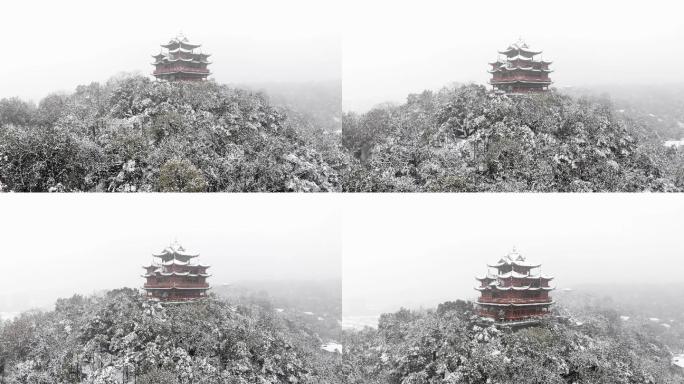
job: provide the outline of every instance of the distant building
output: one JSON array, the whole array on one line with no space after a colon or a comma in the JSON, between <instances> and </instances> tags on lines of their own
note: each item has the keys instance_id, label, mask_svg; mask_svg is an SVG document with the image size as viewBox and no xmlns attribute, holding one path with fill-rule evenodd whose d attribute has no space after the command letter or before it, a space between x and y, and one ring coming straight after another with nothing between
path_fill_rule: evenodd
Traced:
<instances>
[{"instance_id":1,"label":"distant building","mask_svg":"<svg viewBox=\"0 0 684 384\"><path fill-rule=\"evenodd\" d=\"M529 48L527 44L520 40L510 45L505 51L499 51L499 54L506 56L492 63L488 63L493 67L489 71L492 75L490 82L494 89L510 93L519 93L542 92L547 91L552 82L548 74L552 72L549 68L550 62L542 60L535 60L535 56L540 55L543 51L535 51Z\"/></svg>"},{"instance_id":2,"label":"distant building","mask_svg":"<svg viewBox=\"0 0 684 384\"><path fill-rule=\"evenodd\" d=\"M174 243L158 254L153 254L153 261L150 265L142 267L147 271L142 277L147 278L143 287L148 298L169 302L179 302L193 300L205 297L210 287L205 278L211 276L207 273L208 265L199 264L194 260L200 255L187 252L181 245Z\"/></svg>"},{"instance_id":3,"label":"distant building","mask_svg":"<svg viewBox=\"0 0 684 384\"><path fill-rule=\"evenodd\" d=\"M198 81L205 80L211 74L207 67L210 63L207 59L211 55L196 51L202 45L190 43L186 37L181 35L171 40L166 44L161 44L162 50L159 54L152 56L156 60L151 64L155 66L153 74L156 78L161 80L176 81L183 80Z\"/></svg>"},{"instance_id":4,"label":"distant building","mask_svg":"<svg viewBox=\"0 0 684 384\"><path fill-rule=\"evenodd\" d=\"M477 302L479 315L499 321L518 321L547 315L553 302L548 293L554 289L548 284L554 277L543 275L539 272L534 273L533 270L538 270L541 265L528 262L525 258L514 249L511 253L500 259L497 263L488 265L488 268L497 269L495 274L488 272L486 276L476 278L481 284L474 289L482 292Z\"/></svg>"}]
</instances>

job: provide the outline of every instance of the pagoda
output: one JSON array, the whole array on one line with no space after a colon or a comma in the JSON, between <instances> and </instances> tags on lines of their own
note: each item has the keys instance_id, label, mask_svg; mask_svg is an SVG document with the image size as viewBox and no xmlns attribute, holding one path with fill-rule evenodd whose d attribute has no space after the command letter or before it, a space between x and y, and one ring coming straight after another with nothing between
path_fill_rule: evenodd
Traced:
<instances>
[{"instance_id":1,"label":"pagoda","mask_svg":"<svg viewBox=\"0 0 684 384\"><path fill-rule=\"evenodd\" d=\"M155 66L153 74L157 79L163 80L174 81L184 80L197 81L205 80L211 74L207 67L210 63L207 59L210 55L195 51L202 45L190 43L188 39L182 35L171 40L166 44L161 45L162 49L159 54L152 56L156 61L151 64Z\"/></svg>"},{"instance_id":2,"label":"pagoda","mask_svg":"<svg viewBox=\"0 0 684 384\"><path fill-rule=\"evenodd\" d=\"M512 252L500 259L497 263L488 265L489 272L484 276L475 278L481 283L475 289L481 292L477 302L479 315L502 322L511 321L522 321L540 317L549 314L549 308L554 303L548 292L555 289L548 284L554 277L540 274L540 264L535 264L528 261L520 254L514 248ZM497 270L494 274L492 269Z\"/></svg>"},{"instance_id":3,"label":"pagoda","mask_svg":"<svg viewBox=\"0 0 684 384\"><path fill-rule=\"evenodd\" d=\"M488 63L493 67L489 71L492 75L490 82L494 89L510 93L520 93L543 92L548 90L552 82L548 74L552 72L549 68L550 62L542 60L536 60L535 56L539 55L543 52L530 49L524 41L520 40L510 45L505 51L499 51L499 54L504 55L505 59L501 57L492 63Z\"/></svg>"},{"instance_id":4,"label":"pagoda","mask_svg":"<svg viewBox=\"0 0 684 384\"><path fill-rule=\"evenodd\" d=\"M198 263L194 260L200 255L187 252L179 243L173 243L158 254L153 254L153 260L151 264L143 267L147 272L141 276L147 279L143 287L148 298L154 299L166 302L180 302L194 300L205 297L210 287L205 278L210 276L207 272L209 266Z\"/></svg>"}]
</instances>

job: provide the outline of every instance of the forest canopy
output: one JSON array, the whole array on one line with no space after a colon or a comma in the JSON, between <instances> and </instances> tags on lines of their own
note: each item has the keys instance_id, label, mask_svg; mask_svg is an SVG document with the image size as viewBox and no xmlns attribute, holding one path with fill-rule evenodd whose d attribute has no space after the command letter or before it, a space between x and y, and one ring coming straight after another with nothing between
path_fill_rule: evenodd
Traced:
<instances>
[{"instance_id":1,"label":"forest canopy","mask_svg":"<svg viewBox=\"0 0 684 384\"><path fill-rule=\"evenodd\" d=\"M337 374L339 354L322 351L320 336L306 324L289 315L289 310L281 314L263 300L251 302L246 298L237 303L213 296L200 301L171 305L164 305L147 299L136 290L124 288L96 296L78 296L58 300L52 312L26 312L7 322L0 321L0 376L5 383L17 384L88 383L98 384L139 383L147 384L218 383L343 383Z\"/></svg>"},{"instance_id":2,"label":"forest canopy","mask_svg":"<svg viewBox=\"0 0 684 384\"><path fill-rule=\"evenodd\" d=\"M305 114L269 104L265 95L255 92L232 88L212 82L156 82L142 76L121 76L110 80L104 85L96 83L78 87L73 94L53 94L43 99L36 105L14 98L0 100L0 191L176 191L189 192L212 191L336 191L341 189L339 174L347 163L336 134L327 127L319 127Z\"/></svg>"},{"instance_id":3,"label":"forest canopy","mask_svg":"<svg viewBox=\"0 0 684 384\"><path fill-rule=\"evenodd\" d=\"M415 192L438 191L530 191L543 192L630 191L680 191L684 186L684 163L682 154L675 149L665 148L654 132L640 120L633 120L616 112L610 100L600 97L574 97L562 94L554 90L544 94L508 95L488 91L484 86L467 85L410 95L404 105L381 105L364 114L346 113L343 117L343 144L352 158L343 186L346 191L410 191Z\"/></svg>"},{"instance_id":4,"label":"forest canopy","mask_svg":"<svg viewBox=\"0 0 684 384\"><path fill-rule=\"evenodd\" d=\"M475 313L472 303L463 301L441 303L436 310L420 311L403 310L381 316L377 329L367 328L363 331L348 331L343 341L346 347L345 364L350 383L405 384L493 384L583 384L606 383L619 384L650 383L675 384L684 381L684 371L671 364L672 354L656 335L663 327L645 327L624 322L615 311L609 309L593 310L578 322L570 316L559 316L545 320L538 325L514 330L507 330L484 324Z\"/></svg>"},{"instance_id":5,"label":"forest canopy","mask_svg":"<svg viewBox=\"0 0 684 384\"><path fill-rule=\"evenodd\" d=\"M527 191L539 192L684 191L684 151L663 146L664 140L684 133L679 100L655 105L653 96L642 102L618 97L619 109L604 95L581 96L593 92L551 92L531 95L504 95L475 84L410 95L404 105L382 105L362 114L344 113L338 130L340 101L333 87L319 85L290 90L274 88L273 95L225 86L212 82L156 82L142 76L120 76L102 84L79 86L73 94L51 94L36 105L14 98L0 100L0 191L115 191L119 192L162 191L174 192L259 191L434 192Z\"/></svg>"}]
</instances>

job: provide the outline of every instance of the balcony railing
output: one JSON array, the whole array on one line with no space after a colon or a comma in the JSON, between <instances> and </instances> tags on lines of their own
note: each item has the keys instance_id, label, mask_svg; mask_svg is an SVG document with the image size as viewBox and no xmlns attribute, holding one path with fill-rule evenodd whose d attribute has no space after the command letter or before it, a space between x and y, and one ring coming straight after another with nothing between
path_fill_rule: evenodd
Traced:
<instances>
[{"instance_id":1,"label":"balcony railing","mask_svg":"<svg viewBox=\"0 0 684 384\"><path fill-rule=\"evenodd\" d=\"M155 75L164 74L170 74L180 72L190 73L205 74L210 74L210 70L203 68L195 68L180 66L173 67L169 67L161 69L156 70L152 73Z\"/></svg>"},{"instance_id":2,"label":"balcony railing","mask_svg":"<svg viewBox=\"0 0 684 384\"><path fill-rule=\"evenodd\" d=\"M552 302L551 298L539 298L535 299L531 298L499 298L495 299L482 297L477 300L482 303L501 304L538 304L536 303L543 304L550 303Z\"/></svg>"},{"instance_id":3,"label":"balcony railing","mask_svg":"<svg viewBox=\"0 0 684 384\"><path fill-rule=\"evenodd\" d=\"M493 84L498 83L506 83L518 81L524 81L542 83L551 83L551 79L547 78L540 78L524 76L517 76L515 77L507 77L509 78L504 77L492 78L490 82Z\"/></svg>"},{"instance_id":4,"label":"balcony railing","mask_svg":"<svg viewBox=\"0 0 684 384\"><path fill-rule=\"evenodd\" d=\"M545 309L530 311L532 310L516 310L515 312L509 311L504 312L503 316L496 311L479 310L478 313L480 316L493 318L500 322L510 322L524 320L535 319L533 318L551 314L551 311Z\"/></svg>"},{"instance_id":5,"label":"balcony railing","mask_svg":"<svg viewBox=\"0 0 684 384\"><path fill-rule=\"evenodd\" d=\"M202 284L180 283L167 283L147 284L147 283L142 287L147 288L173 288L192 289L196 289L209 288L209 284L206 283Z\"/></svg>"}]
</instances>

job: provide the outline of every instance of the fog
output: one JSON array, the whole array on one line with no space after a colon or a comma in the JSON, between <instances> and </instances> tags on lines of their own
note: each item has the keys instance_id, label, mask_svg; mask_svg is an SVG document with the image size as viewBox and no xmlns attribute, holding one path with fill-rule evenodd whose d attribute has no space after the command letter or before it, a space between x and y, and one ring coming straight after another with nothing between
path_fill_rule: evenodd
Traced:
<instances>
[{"instance_id":1,"label":"fog","mask_svg":"<svg viewBox=\"0 0 684 384\"><path fill-rule=\"evenodd\" d=\"M312 0L277 1L271 0L218 2L206 0L186 1L174 0L98 2L75 0L57 2L44 0L5 2L0 15L0 35L4 37L5 53L0 68L0 97L19 97L36 101L52 92L72 92L77 85L104 81L121 72L137 72L149 75L153 69L151 56L160 52L160 44L167 42L181 32L193 42L202 44L202 51L210 54L212 78L221 83L340 81L341 73L341 50L338 2L319 2Z\"/></svg>"},{"instance_id":2,"label":"fog","mask_svg":"<svg viewBox=\"0 0 684 384\"><path fill-rule=\"evenodd\" d=\"M496 262L514 247L530 261L542 263L541 272L555 277L556 294L567 288L591 284L636 286L644 284L681 284L684 267L684 243L681 236L684 204L680 196L632 194L587 195L531 194L478 194L474 195L382 195L346 196L343 229L343 302L344 316L374 315L404 307L412 308L431 307L448 300L473 299L477 296L475 276L483 276L487 271L486 264Z\"/></svg>"},{"instance_id":3,"label":"fog","mask_svg":"<svg viewBox=\"0 0 684 384\"><path fill-rule=\"evenodd\" d=\"M209 282L213 287L243 281L320 281L341 278L340 212L337 205L332 203L332 196L208 194L196 195L77 195L4 195L0 200L0 209L3 213L0 221L2 272L0 283L0 312L50 307L58 297L69 297L76 293L85 294L122 287L141 287L144 282L142 266L152 261L152 256L176 240L189 251L200 253L199 262L211 265Z\"/></svg>"},{"instance_id":4,"label":"fog","mask_svg":"<svg viewBox=\"0 0 684 384\"><path fill-rule=\"evenodd\" d=\"M472 82L487 84L489 64L497 58L497 52L522 37L533 49L543 50L543 59L553 61L551 77L557 87L615 84L641 84L684 83L684 73L675 65L683 59L684 25L681 21L684 5L680 2L666 0L642 1L596 1L550 2L538 0L463 2L431 0L419 2L400 2L385 0L363 2L359 0L345 5L345 20L353 19L353 23L343 23L343 82L345 110L364 111L382 102L403 102L408 94L442 87L454 82Z\"/></svg>"}]
</instances>

